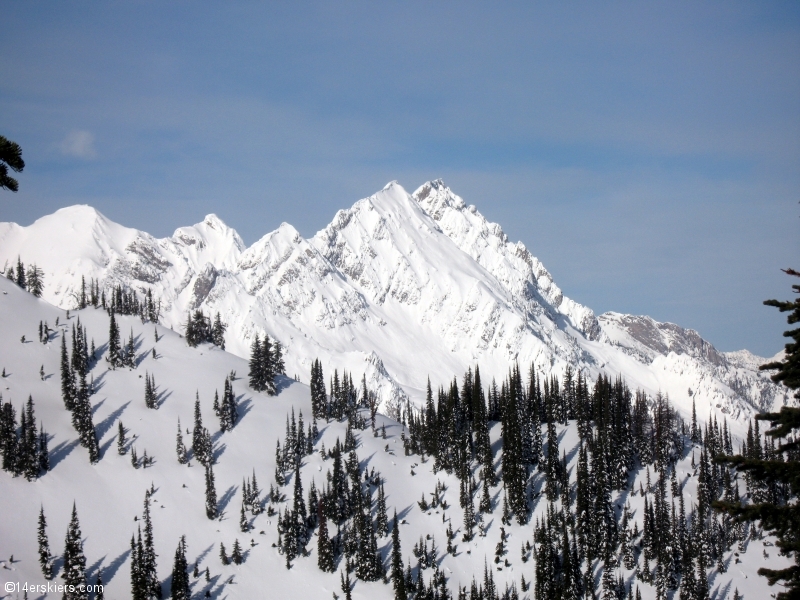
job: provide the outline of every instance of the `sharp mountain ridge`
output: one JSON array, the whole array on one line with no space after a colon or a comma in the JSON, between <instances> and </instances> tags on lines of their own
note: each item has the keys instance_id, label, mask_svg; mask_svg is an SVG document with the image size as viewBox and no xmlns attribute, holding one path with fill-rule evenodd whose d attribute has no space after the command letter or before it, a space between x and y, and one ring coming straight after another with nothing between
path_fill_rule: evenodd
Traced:
<instances>
[{"instance_id":1,"label":"sharp mountain ridge","mask_svg":"<svg viewBox=\"0 0 800 600\"><path fill-rule=\"evenodd\" d=\"M268 334L286 345L286 372L307 382L312 361L319 357L327 372L345 369L357 380L363 372L388 414L395 415L401 403L422 401L428 376L435 383L444 382L478 363L485 379L505 377L512 361L526 367L532 363L545 375L560 375L568 364L594 378L601 372L624 376L629 383L652 394L664 391L685 415L695 399L699 418L719 413L740 423L756 410L774 409L790 400L785 391L756 369L765 360L745 352L721 353L695 331L642 316L608 313L601 315L565 296L542 263L521 242L511 242L498 224L489 222L478 210L450 190L441 180L434 180L409 193L397 182L335 214L330 224L308 240L286 222L247 248L238 234L212 213L196 225L178 228L170 238L160 238L115 223L88 205L66 207L27 226L0 222L0 264L35 263L45 272L44 299L62 308L75 308L83 280L95 279L107 290L116 285L161 299L162 323L180 331L191 309L220 314L227 324L226 349L246 358L254 336Z\"/></svg>"}]
</instances>

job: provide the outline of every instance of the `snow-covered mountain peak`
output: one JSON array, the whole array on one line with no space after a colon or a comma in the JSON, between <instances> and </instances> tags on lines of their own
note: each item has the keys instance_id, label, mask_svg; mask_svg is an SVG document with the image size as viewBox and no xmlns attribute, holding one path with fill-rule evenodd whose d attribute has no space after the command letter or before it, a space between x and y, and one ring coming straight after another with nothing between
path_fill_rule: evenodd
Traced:
<instances>
[{"instance_id":1,"label":"snow-covered mountain peak","mask_svg":"<svg viewBox=\"0 0 800 600\"><path fill-rule=\"evenodd\" d=\"M176 251L191 255L194 262L201 264L210 263L216 268L232 269L246 247L238 233L214 214L208 214L203 221L192 226L177 228L170 240L163 240L165 244L172 242L177 246Z\"/></svg>"},{"instance_id":2,"label":"snow-covered mountain peak","mask_svg":"<svg viewBox=\"0 0 800 600\"><path fill-rule=\"evenodd\" d=\"M214 214L163 239L114 223L89 206L67 207L26 227L0 222L0 264L35 263L45 271L44 299L63 308L76 308L82 278L96 280L106 292L117 285L141 295L150 291L161 303L161 323L181 329L190 310L219 312L228 325L226 348L247 357L253 336L267 334L287 344L286 371L306 380L312 359L319 358L326 369L345 369L358 377L363 372L386 408L406 399L422 400L428 375L434 383L447 381L478 363L487 380L503 377L515 360L525 369L532 364L544 374L561 375L568 364L594 378L601 372L623 376L650 394L665 390L684 412L694 399L702 399L697 410L717 409L730 414L749 414L755 408L773 409L789 398L757 368L757 358L721 353L694 331L642 317L609 313L598 319L590 309L565 296L543 264L520 242L511 242L503 231L437 179L423 185L410 195L397 181L334 215L331 223L308 240L287 222L246 248L238 234Z\"/></svg>"}]
</instances>

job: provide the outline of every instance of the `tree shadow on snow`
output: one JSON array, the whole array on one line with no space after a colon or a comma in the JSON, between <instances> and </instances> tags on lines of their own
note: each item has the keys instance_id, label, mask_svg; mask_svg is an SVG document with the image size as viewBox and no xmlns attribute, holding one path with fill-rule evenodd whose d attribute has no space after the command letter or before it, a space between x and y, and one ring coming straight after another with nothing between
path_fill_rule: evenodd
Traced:
<instances>
[{"instance_id":1,"label":"tree shadow on snow","mask_svg":"<svg viewBox=\"0 0 800 600\"><path fill-rule=\"evenodd\" d=\"M100 390L105 385L104 380L109 371L107 369L100 374L97 378L93 380L95 392Z\"/></svg>"},{"instance_id":2,"label":"tree shadow on snow","mask_svg":"<svg viewBox=\"0 0 800 600\"><path fill-rule=\"evenodd\" d=\"M710 600L723 600L727 598L729 593L732 582L729 580L725 586L719 589L715 590Z\"/></svg>"},{"instance_id":3,"label":"tree shadow on snow","mask_svg":"<svg viewBox=\"0 0 800 600\"><path fill-rule=\"evenodd\" d=\"M112 580L120 568L126 561L131 551L129 547L120 555L112 561L103 569L102 573L104 582L107 583Z\"/></svg>"},{"instance_id":4,"label":"tree shadow on snow","mask_svg":"<svg viewBox=\"0 0 800 600\"><path fill-rule=\"evenodd\" d=\"M107 556L106 554L94 563L86 568L86 575L87 581L93 583L96 578L98 572Z\"/></svg>"},{"instance_id":5,"label":"tree shadow on snow","mask_svg":"<svg viewBox=\"0 0 800 600\"><path fill-rule=\"evenodd\" d=\"M253 401L252 403L252 398L248 398L242 401L240 400L245 394L241 394L237 399L237 407L239 414L237 421L237 423L243 419L252 409Z\"/></svg>"},{"instance_id":6,"label":"tree shadow on snow","mask_svg":"<svg viewBox=\"0 0 800 600\"><path fill-rule=\"evenodd\" d=\"M299 383L297 381L284 375L278 375L275 379L276 396L284 390L289 388L293 384Z\"/></svg>"},{"instance_id":7,"label":"tree shadow on snow","mask_svg":"<svg viewBox=\"0 0 800 600\"><path fill-rule=\"evenodd\" d=\"M196 557L195 562L199 565L205 558L213 549L215 544L211 544Z\"/></svg>"},{"instance_id":8,"label":"tree shadow on snow","mask_svg":"<svg viewBox=\"0 0 800 600\"><path fill-rule=\"evenodd\" d=\"M156 408L160 408L172 394L172 390L168 392L164 392L156 393Z\"/></svg>"},{"instance_id":9,"label":"tree shadow on snow","mask_svg":"<svg viewBox=\"0 0 800 600\"><path fill-rule=\"evenodd\" d=\"M99 456L101 460L105 455L108 450L111 446L115 438L116 437L111 437L105 442L99 445Z\"/></svg>"},{"instance_id":10,"label":"tree shadow on snow","mask_svg":"<svg viewBox=\"0 0 800 600\"><path fill-rule=\"evenodd\" d=\"M225 492L218 502L218 510L220 514L220 520L224 516L224 512L231 500L232 500L238 489L238 486L231 486Z\"/></svg>"},{"instance_id":11,"label":"tree shadow on snow","mask_svg":"<svg viewBox=\"0 0 800 600\"><path fill-rule=\"evenodd\" d=\"M90 371L99 363L103 356L108 350L108 341L95 347L95 354L90 357L90 366L89 364Z\"/></svg>"},{"instance_id":12,"label":"tree shadow on snow","mask_svg":"<svg viewBox=\"0 0 800 600\"><path fill-rule=\"evenodd\" d=\"M53 448L50 452L50 469L51 471L70 454L79 445L79 441L77 439L68 442L66 441L60 443Z\"/></svg>"},{"instance_id":13,"label":"tree shadow on snow","mask_svg":"<svg viewBox=\"0 0 800 600\"><path fill-rule=\"evenodd\" d=\"M106 399L104 397L104 399L100 401L91 408L93 418L95 414L98 409L105 403Z\"/></svg>"},{"instance_id":14,"label":"tree shadow on snow","mask_svg":"<svg viewBox=\"0 0 800 600\"><path fill-rule=\"evenodd\" d=\"M102 421L95 426L95 430L99 438L102 438L119 418L131 402L132 401L127 401L127 402L112 412Z\"/></svg>"},{"instance_id":15,"label":"tree shadow on snow","mask_svg":"<svg viewBox=\"0 0 800 600\"><path fill-rule=\"evenodd\" d=\"M217 574L210 577L210 581L206 583L203 576L199 581L202 585L201 589L202 591L201 597L204 597L205 591L209 591L211 598L218 599L224 591L224 582L220 583L221 575Z\"/></svg>"}]
</instances>

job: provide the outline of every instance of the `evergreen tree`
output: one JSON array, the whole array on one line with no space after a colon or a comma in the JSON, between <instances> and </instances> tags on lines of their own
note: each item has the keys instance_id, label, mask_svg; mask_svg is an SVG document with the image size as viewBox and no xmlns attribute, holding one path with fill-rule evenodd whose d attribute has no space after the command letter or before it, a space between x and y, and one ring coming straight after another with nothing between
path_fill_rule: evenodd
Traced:
<instances>
[{"instance_id":1,"label":"evergreen tree","mask_svg":"<svg viewBox=\"0 0 800 600\"><path fill-rule=\"evenodd\" d=\"M52 557L46 530L46 520L42 505L38 520L38 549L40 566L44 577L48 580L52 579L53 574L52 567Z\"/></svg>"},{"instance_id":2,"label":"evergreen tree","mask_svg":"<svg viewBox=\"0 0 800 600\"><path fill-rule=\"evenodd\" d=\"M146 407L150 409L157 409L158 405L154 375L152 378L146 371L145 376L145 394L144 398Z\"/></svg>"},{"instance_id":3,"label":"evergreen tree","mask_svg":"<svg viewBox=\"0 0 800 600\"><path fill-rule=\"evenodd\" d=\"M117 449L119 455L123 455L127 452L126 447L127 442L125 429L120 419L118 422L118 430Z\"/></svg>"},{"instance_id":4,"label":"evergreen tree","mask_svg":"<svg viewBox=\"0 0 800 600\"><path fill-rule=\"evenodd\" d=\"M327 417L327 393L325 387L324 377L321 362L317 358L312 364L311 370L310 389L311 394L312 414L314 419Z\"/></svg>"},{"instance_id":5,"label":"evergreen tree","mask_svg":"<svg viewBox=\"0 0 800 600\"><path fill-rule=\"evenodd\" d=\"M6 189L14 192L18 192L18 183L16 179L8 175L8 169L18 173L23 171L25 164L22 158L22 151L19 144L0 135L0 189Z\"/></svg>"},{"instance_id":6,"label":"evergreen tree","mask_svg":"<svg viewBox=\"0 0 800 600\"><path fill-rule=\"evenodd\" d=\"M231 558L232 562L236 565L241 565L243 561L243 556L241 547L238 539L235 539L232 549Z\"/></svg>"},{"instance_id":7,"label":"evergreen tree","mask_svg":"<svg viewBox=\"0 0 800 600\"><path fill-rule=\"evenodd\" d=\"M187 464L187 450L183 440L182 432L180 423L180 419L178 419L177 429L176 448L177 457L179 464Z\"/></svg>"},{"instance_id":8,"label":"evergreen tree","mask_svg":"<svg viewBox=\"0 0 800 600\"><path fill-rule=\"evenodd\" d=\"M68 410L72 410L74 406L75 388L74 375L71 368L66 343L66 335L62 333L61 340L61 366L60 373L61 377L62 397L65 406Z\"/></svg>"},{"instance_id":9,"label":"evergreen tree","mask_svg":"<svg viewBox=\"0 0 800 600\"><path fill-rule=\"evenodd\" d=\"M162 589L157 574L156 552L154 546L154 538L152 522L150 514L150 495L149 491L145 495L143 516L144 528L144 536L142 540L142 551L140 557L140 566L143 584L145 592L145 597L149 599L155 598L160 600L162 597Z\"/></svg>"},{"instance_id":10,"label":"evergreen tree","mask_svg":"<svg viewBox=\"0 0 800 600\"><path fill-rule=\"evenodd\" d=\"M251 354L249 364L249 384L252 389L256 391L262 391L264 386L262 367L263 363L262 348L259 335L256 333L253 341L251 345Z\"/></svg>"},{"instance_id":11,"label":"evergreen tree","mask_svg":"<svg viewBox=\"0 0 800 600\"><path fill-rule=\"evenodd\" d=\"M206 514L209 519L214 519L218 514L214 475L210 462L206 464L205 476L206 490Z\"/></svg>"},{"instance_id":12,"label":"evergreen tree","mask_svg":"<svg viewBox=\"0 0 800 600\"><path fill-rule=\"evenodd\" d=\"M319 502L317 510L319 526L318 533L318 544L317 548L318 560L318 568L324 572L331 572L335 571L333 548L328 532L326 513L324 509L324 499Z\"/></svg>"},{"instance_id":13,"label":"evergreen tree","mask_svg":"<svg viewBox=\"0 0 800 600\"><path fill-rule=\"evenodd\" d=\"M239 526L240 526L240 531L245 532L249 531L249 525L247 520L244 505L244 501L241 506Z\"/></svg>"},{"instance_id":14,"label":"evergreen tree","mask_svg":"<svg viewBox=\"0 0 800 600\"><path fill-rule=\"evenodd\" d=\"M83 550L82 537L75 503L73 509L65 540L65 548L63 556L63 571L61 576L64 580L65 589L64 600L88 600L88 594L86 590L86 560Z\"/></svg>"},{"instance_id":15,"label":"evergreen tree","mask_svg":"<svg viewBox=\"0 0 800 600\"><path fill-rule=\"evenodd\" d=\"M124 354L122 359L123 365L129 368L133 369L136 365L135 358L135 345L132 328L131 330L130 336L125 348Z\"/></svg>"},{"instance_id":16,"label":"evergreen tree","mask_svg":"<svg viewBox=\"0 0 800 600\"><path fill-rule=\"evenodd\" d=\"M221 321L220 313L217 311L213 324L211 334L211 341L222 350L225 350L225 342L224 335L228 325Z\"/></svg>"},{"instance_id":17,"label":"evergreen tree","mask_svg":"<svg viewBox=\"0 0 800 600\"><path fill-rule=\"evenodd\" d=\"M230 564L230 560L227 554L224 544L221 541L220 546L220 554L219 554L222 565L226 566Z\"/></svg>"},{"instance_id":18,"label":"evergreen tree","mask_svg":"<svg viewBox=\"0 0 800 600\"><path fill-rule=\"evenodd\" d=\"M397 515L395 510L393 522L392 537L391 573L395 595L395 600L407 600L406 586L403 571L403 565L402 554Z\"/></svg>"},{"instance_id":19,"label":"evergreen tree","mask_svg":"<svg viewBox=\"0 0 800 600\"><path fill-rule=\"evenodd\" d=\"M285 366L283 356L283 346L281 342L276 339L274 344L273 359L273 365L272 370L273 376L276 375L281 374L285 375Z\"/></svg>"},{"instance_id":20,"label":"evergreen tree","mask_svg":"<svg viewBox=\"0 0 800 600\"><path fill-rule=\"evenodd\" d=\"M30 481L36 478L39 474L40 468L39 445L39 437L35 421L34 406L32 396L29 396L24 413L24 424L20 440L20 446L18 456L18 470L26 479Z\"/></svg>"},{"instance_id":21,"label":"evergreen tree","mask_svg":"<svg viewBox=\"0 0 800 600\"><path fill-rule=\"evenodd\" d=\"M203 426L199 398L199 393L197 393L194 410L194 425L192 435L192 448L194 457L202 464L205 465L209 463L211 456L210 441L205 434L205 430Z\"/></svg>"},{"instance_id":22,"label":"evergreen tree","mask_svg":"<svg viewBox=\"0 0 800 600\"><path fill-rule=\"evenodd\" d=\"M33 264L28 267L26 278L27 278L27 291L36 297L41 297L44 285L43 282L44 275L43 271L34 264Z\"/></svg>"},{"instance_id":23,"label":"evergreen tree","mask_svg":"<svg viewBox=\"0 0 800 600\"><path fill-rule=\"evenodd\" d=\"M109 333L108 352L107 359L112 369L122 366L122 351L120 338L120 334L113 311L109 311L109 317L110 321L109 326Z\"/></svg>"},{"instance_id":24,"label":"evergreen tree","mask_svg":"<svg viewBox=\"0 0 800 600\"><path fill-rule=\"evenodd\" d=\"M130 554L131 558L130 576L131 588L131 596L132 600L146 600L147 596L141 568L141 556L143 552L141 538L141 531L139 528L138 535L138 541L132 535L131 540L131 550Z\"/></svg>"},{"instance_id":25,"label":"evergreen tree","mask_svg":"<svg viewBox=\"0 0 800 600\"><path fill-rule=\"evenodd\" d=\"M38 456L39 462L39 467L41 471L46 472L50 470L48 443L48 435L40 424L39 447L39 452Z\"/></svg>"},{"instance_id":26,"label":"evergreen tree","mask_svg":"<svg viewBox=\"0 0 800 600\"><path fill-rule=\"evenodd\" d=\"M379 535L384 536L388 534L388 519L387 514L386 499L383 482L382 480L378 490L378 496L376 508L376 522Z\"/></svg>"},{"instance_id":27,"label":"evergreen tree","mask_svg":"<svg viewBox=\"0 0 800 600\"><path fill-rule=\"evenodd\" d=\"M174 600L191 600L192 593L189 587L189 578L188 565L186 562L186 536L182 535L175 552L175 560L172 565L172 588L169 596Z\"/></svg>"},{"instance_id":28,"label":"evergreen tree","mask_svg":"<svg viewBox=\"0 0 800 600\"><path fill-rule=\"evenodd\" d=\"M98 569L98 574L95 581L95 595L94 600L105 600L104 591L104 583L102 579L102 571Z\"/></svg>"},{"instance_id":29,"label":"evergreen tree","mask_svg":"<svg viewBox=\"0 0 800 600\"><path fill-rule=\"evenodd\" d=\"M23 289L26 289L26 278L24 266L19 256L18 257L17 261L16 274L16 280L17 285ZM3 167L2 163L0 163L0 177L4 174ZM0 144L2 143L0 140Z\"/></svg>"}]
</instances>

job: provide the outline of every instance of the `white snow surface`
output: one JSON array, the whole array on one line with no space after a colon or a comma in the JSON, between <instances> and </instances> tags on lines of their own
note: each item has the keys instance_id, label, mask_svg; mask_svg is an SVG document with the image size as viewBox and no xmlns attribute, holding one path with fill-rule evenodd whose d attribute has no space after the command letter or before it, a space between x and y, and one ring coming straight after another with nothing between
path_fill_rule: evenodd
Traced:
<instances>
[{"instance_id":1,"label":"white snow surface","mask_svg":"<svg viewBox=\"0 0 800 600\"><path fill-rule=\"evenodd\" d=\"M187 536L189 566L209 567L211 581L190 578L194 598L209 590L214 599L293 598L326 599L341 594L338 571L329 575L317 570L316 537L307 545L311 556L297 559L290 571L273 545L277 540L276 519L264 513L249 520L255 529L244 535L238 526L242 479L255 471L261 488L269 488L275 468L275 440L284 436L285 416L292 410L310 418L309 387L284 377L274 398L253 392L246 387L246 360L208 345L190 349L177 332L130 317L118 317L121 331L136 336L137 368L109 371L102 355L91 371L96 390L91 399L94 422L102 451L101 461L91 466L86 450L81 447L60 396L59 364L61 339L80 318L99 349L107 342L108 315L95 308L66 312L26 293L0 277L0 364L8 375L0 381L3 399L19 407L31 395L35 402L36 418L49 434L51 470L32 482L0 470L0 573L4 583L45 585L38 566L36 531L39 508L44 508L50 545L56 560L56 583L61 582L63 540L74 501L80 520L90 584L102 568L106 598L130 598L129 540L140 522L146 488L156 488L151 503L159 575L167 598L174 551L182 534ZM390 515L395 509L402 520L401 539L405 564L415 564L411 552L414 542L430 533L440 551L440 565L452 590L482 576L487 561L501 590L507 582L533 581L534 564L520 559L520 547L532 538L532 524L506 526L509 567L497 570L492 560L499 537L502 486L492 489L494 512L484 517L487 534L468 543L461 541L462 512L458 502L458 482L454 475L432 472L432 460L419 465L419 456L403 456L399 424L379 414L377 427L386 426L387 440L372 436L369 429L357 433L362 467L378 471L384 476ZM790 562L777 554L773 538L749 540L741 557L732 550L725 554L727 573L710 572L711 598L731 598L736 588L747 598L765 598L776 591L755 573L760 566L779 568ZM174 449L178 418L184 430L191 427L195 392L201 400L203 424L211 430L218 460L214 468L222 518L208 521L204 508L204 472L197 464L179 465ZM212 398L232 369L238 374L234 386L240 409L240 420L232 431L221 433L212 410ZM117 420L122 420L138 453L156 457L153 467L133 469L128 455L120 456L116 449ZM330 465L317 451L303 460L302 477L306 492L313 479L320 489ZM450 506L444 513L434 510L422 513L415 501L433 491L438 479L448 487L444 497ZM568 457L570 474L574 481L578 440L575 426L559 427L560 446ZM356 600L393 598L391 584L357 582L352 595ZM315 451L344 439L345 423L321 423ZM218 557L220 541L229 549L237 538L247 551L245 564L222 566ZM691 447L686 449L685 458L678 463L678 479L691 497L695 495L697 472L691 468ZM155 377L160 404L158 410L146 409L143 398L145 372ZM614 496L618 504L629 502L641 532L643 499L636 491ZM261 246L271 251L300 253L295 244L281 247L288 237L284 227ZM38 321L54 325L57 317L60 323L49 344L36 342ZM455 557L445 554L447 518L457 533ZM531 523L547 510L547 502L539 496ZM323 268L329 262L312 251L310 268ZM391 546L390 535L378 541L387 562ZM655 589L641 583L643 598L655 599ZM30 594L30 598L59 598L60 594ZM0 592L0 598L21 599L21 594ZM538 474L534 488L540 493L544 481ZM491 433L496 443L500 427L495 423ZM633 490L646 478L639 471ZM292 480L283 491L291 499ZM621 575L629 582L633 573L622 570ZM39 377L40 364L46 373L44 380Z\"/></svg>"},{"instance_id":2,"label":"white snow surface","mask_svg":"<svg viewBox=\"0 0 800 600\"><path fill-rule=\"evenodd\" d=\"M490 222L437 179L409 194L396 182L336 215L328 226L307 241L287 223L246 248L238 234L213 215L164 239L114 223L89 206L71 206L26 226L0 222L0 264L35 263L45 272L44 298L60 308L75 308L82 279L97 279L106 290L118 284L141 295L149 289L162 301L162 323L180 332L190 309L219 312L228 324L227 350L246 358L254 335L267 333L287 345L286 372L308 382L311 362L320 357L326 373L346 368L357 381L363 373L380 398L383 412L392 415L407 398L420 403L427 380L446 381L478 363L485 378L503 378L514 361L560 375L568 364L594 378L601 372L624 376L631 385L652 394L662 390L686 417L694 399L700 420L716 415L741 422L758 410L777 409L791 397L756 367L766 359L719 352L695 332L645 317L608 313L596 317L592 310L565 296L540 261L520 243L510 242L498 224Z\"/></svg>"}]
</instances>

